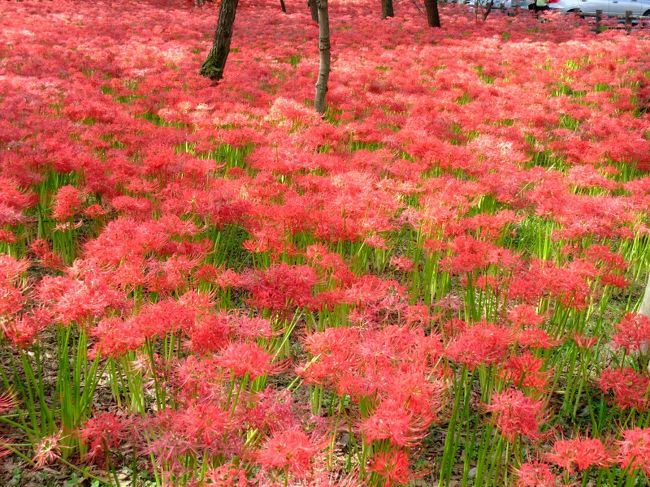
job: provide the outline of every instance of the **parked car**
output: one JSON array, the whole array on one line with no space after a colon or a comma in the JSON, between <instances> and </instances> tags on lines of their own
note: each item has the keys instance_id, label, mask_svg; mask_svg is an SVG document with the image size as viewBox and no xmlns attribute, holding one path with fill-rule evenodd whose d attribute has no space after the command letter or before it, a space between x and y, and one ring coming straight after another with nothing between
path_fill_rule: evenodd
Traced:
<instances>
[{"instance_id":1,"label":"parked car","mask_svg":"<svg viewBox=\"0 0 650 487\"><path fill-rule=\"evenodd\" d=\"M493 9L510 9L516 7L527 8L529 3L532 3L533 0L493 0ZM491 0L478 0L479 4L485 7L489 4ZM476 3L476 0L465 0L465 3L472 6Z\"/></svg>"},{"instance_id":2,"label":"parked car","mask_svg":"<svg viewBox=\"0 0 650 487\"><path fill-rule=\"evenodd\" d=\"M630 11L633 16L650 16L650 0L548 0L548 5L551 9L560 10L566 12L573 12L595 14L597 10L601 10L604 15L619 16L625 16L626 11Z\"/></svg>"}]
</instances>

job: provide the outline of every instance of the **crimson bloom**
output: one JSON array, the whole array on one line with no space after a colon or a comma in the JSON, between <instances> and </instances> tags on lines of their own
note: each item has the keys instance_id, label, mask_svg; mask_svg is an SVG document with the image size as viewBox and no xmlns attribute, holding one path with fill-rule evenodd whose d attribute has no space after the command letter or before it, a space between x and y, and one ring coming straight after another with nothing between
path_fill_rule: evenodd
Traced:
<instances>
[{"instance_id":1,"label":"crimson bloom","mask_svg":"<svg viewBox=\"0 0 650 487\"><path fill-rule=\"evenodd\" d=\"M403 485L407 483L410 477L409 464L409 459L407 454L400 449L378 452L373 456L369 470L378 474L384 479L386 487L397 485Z\"/></svg>"},{"instance_id":2,"label":"crimson bloom","mask_svg":"<svg viewBox=\"0 0 650 487\"><path fill-rule=\"evenodd\" d=\"M523 463L516 471L518 478L517 483L517 487L556 487L557 483L557 478L548 464L537 461Z\"/></svg>"},{"instance_id":3,"label":"crimson bloom","mask_svg":"<svg viewBox=\"0 0 650 487\"><path fill-rule=\"evenodd\" d=\"M88 445L89 449L86 455L88 458L94 461L102 462L107 454L113 449L117 448L125 438L127 433L125 420L113 413L106 412L95 416L87 421L80 432L81 439Z\"/></svg>"},{"instance_id":4,"label":"crimson bloom","mask_svg":"<svg viewBox=\"0 0 650 487\"><path fill-rule=\"evenodd\" d=\"M286 470L297 477L304 477L309 474L314 456L320 451L320 446L314 444L307 434L300 430L296 429L290 429L288 430L275 432L262 446L257 455L257 460L259 464L268 469L275 469Z\"/></svg>"},{"instance_id":5,"label":"crimson bloom","mask_svg":"<svg viewBox=\"0 0 650 487\"><path fill-rule=\"evenodd\" d=\"M52 212L53 217L58 221L64 221L69 219L80 212L82 204L82 194L75 186L66 185L59 188L54 204Z\"/></svg>"},{"instance_id":6,"label":"crimson bloom","mask_svg":"<svg viewBox=\"0 0 650 487\"><path fill-rule=\"evenodd\" d=\"M551 371L544 371L544 360L536 357L527 351L520 355L514 355L507 360L502 370L501 375L510 380L518 387L529 387L538 390L543 390L547 385L548 380L551 375Z\"/></svg>"},{"instance_id":7,"label":"crimson bloom","mask_svg":"<svg viewBox=\"0 0 650 487\"><path fill-rule=\"evenodd\" d=\"M271 373L278 368L271 363L272 356L257 345L252 343L243 343L235 342L226 347L219 355L217 359L217 364L231 371L237 377L242 377L248 373L251 379Z\"/></svg>"},{"instance_id":8,"label":"crimson bloom","mask_svg":"<svg viewBox=\"0 0 650 487\"><path fill-rule=\"evenodd\" d=\"M603 467L608 466L611 462L611 457L603 444L599 439L593 438L576 438L567 440L557 440L554 445L552 451L545 456L547 460L571 472L577 468L580 472L592 467Z\"/></svg>"},{"instance_id":9,"label":"crimson bloom","mask_svg":"<svg viewBox=\"0 0 650 487\"><path fill-rule=\"evenodd\" d=\"M463 364L472 369L482 364L493 364L502 361L505 357L514 338L511 330L505 327L489 323L481 322L470 328L451 341L446 350L446 354L450 359Z\"/></svg>"},{"instance_id":10,"label":"crimson bloom","mask_svg":"<svg viewBox=\"0 0 650 487\"><path fill-rule=\"evenodd\" d=\"M496 425L503 436L511 442L515 440L518 435L522 435L532 439L536 439L540 438L541 434L539 430L540 423L543 419L543 405L542 401L537 401L527 397L519 389L511 389L500 393L494 394L491 403L487 406L487 410L493 413L496 419Z\"/></svg>"},{"instance_id":11,"label":"crimson bloom","mask_svg":"<svg viewBox=\"0 0 650 487\"><path fill-rule=\"evenodd\" d=\"M635 408L641 412L647 410L650 406L650 378L636 372L632 369L628 367L619 369L607 369L602 372L597 384L604 393L610 392L613 393L615 404L622 409Z\"/></svg>"},{"instance_id":12,"label":"crimson bloom","mask_svg":"<svg viewBox=\"0 0 650 487\"><path fill-rule=\"evenodd\" d=\"M619 447L618 462L623 469L640 470L644 471L646 475L650 476L650 428L636 428L623 431L623 439L618 442Z\"/></svg>"},{"instance_id":13,"label":"crimson bloom","mask_svg":"<svg viewBox=\"0 0 650 487\"><path fill-rule=\"evenodd\" d=\"M623 318L616 326L616 333L613 338L613 342L619 347L624 348L629 352L636 352L647 353L650 346L650 318L642 314L632 313L627 313Z\"/></svg>"},{"instance_id":14,"label":"crimson bloom","mask_svg":"<svg viewBox=\"0 0 650 487\"><path fill-rule=\"evenodd\" d=\"M413 445L422 435L421 427L411 413L393 401L387 400L381 403L370 417L366 419L361 423L360 428L366 441L370 443L377 440L388 440L394 445L401 447Z\"/></svg>"}]
</instances>

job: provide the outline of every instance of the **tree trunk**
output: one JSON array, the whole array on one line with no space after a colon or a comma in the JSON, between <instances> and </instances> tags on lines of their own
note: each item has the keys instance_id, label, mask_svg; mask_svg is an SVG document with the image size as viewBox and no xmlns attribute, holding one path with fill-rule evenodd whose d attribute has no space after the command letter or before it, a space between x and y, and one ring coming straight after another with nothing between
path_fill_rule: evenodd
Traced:
<instances>
[{"instance_id":1,"label":"tree trunk","mask_svg":"<svg viewBox=\"0 0 650 487\"><path fill-rule=\"evenodd\" d=\"M312 20L316 23L318 23L318 7L317 0L308 0L307 4L310 9L311 15Z\"/></svg>"},{"instance_id":2,"label":"tree trunk","mask_svg":"<svg viewBox=\"0 0 650 487\"><path fill-rule=\"evenodd\" d=\"M319 42L320 60L318 77L316 85L316 91L314 104L316 111L322 115L325 113L326 107L325 97L326 97L328 81L330 70L331 53L330 48L329 18L328 13L328 0L317 0L318 12L319 34Z\"/></svg>"},{"instance_id":3,"label":"tree trunk","mask_svg":"<svg viewBox=\"0 0 650 487\"><path fill-rule=\"evenodd\" d=\"M394 13L393 2L392 0L382 0L382 19L384 19L388 17L394 17Z\"/></svg>"},{"instance_id":4,"label":"tree trunk","mask_svg":"<svg viewBox=\"0 0 650 487\"><path fill-rule=\"evenodd\" d=\"M200 74L214 81L218 81L222 79L227 59L229 53L238 0L222 0L219 13L218 23L215 33L213 45L209 53L207 58L201 67Z\"/></svg>"},{"instance_id":5,"label":"tree trunk","mask_svg":"<svg viewBox=\"0 0 650 487\"><path fill-rule=\"evenodd\" d=\"M494 4L494 0L490 0L490 1L484 11L482 19L484 21L486 21L487 18L491 12L492 9Z\"/></svg>"},{"instance_id":6,"label":"tree trunk","mask_svg":"<svg viewBox=\"0 0 650 487\"><path fill-rule=\"evenodd\" d=\"M639 307L638 313L643 314L649 318L650 318L650 274L648 277L648 281L646 285L644 295L641 303Z\"/></svg>"},{"instance_id":7,"label":"tree trunk","mask_svg":"<svg viewBox=\"0 0 650 487\"><path fill-rule=\"evenodd\" d=\"M650 274L649 274L643 298L638 310L638 313L644 315L650 319ZM642 354L647 355L650 351L650 342L646 341L647 342L642 343L640 349ZM650 361L648 361L647 368L650 374Z\"/></svg>"},{"instance_id":8,"label":"tree trunk","mask_svg":"<svg viewBox=\"0 0 650 487\"><path fill-rule=\"evenodd\" d=\"M428 25L431 27L441 27L440 19L438 9L438 4L437 0L424 0L424 2L427 14Z\"/></svg>"},{"instance_id":9,"label":"tree trunk","mask_svg":"<svg viewBox=\"0 0 650 487\"><path fill-rule=\"evenodd\" d=\"M282 12L285 13L287 12L285 2L284 0L280 0L280 4Z\"/></svg>"}]
</instances>

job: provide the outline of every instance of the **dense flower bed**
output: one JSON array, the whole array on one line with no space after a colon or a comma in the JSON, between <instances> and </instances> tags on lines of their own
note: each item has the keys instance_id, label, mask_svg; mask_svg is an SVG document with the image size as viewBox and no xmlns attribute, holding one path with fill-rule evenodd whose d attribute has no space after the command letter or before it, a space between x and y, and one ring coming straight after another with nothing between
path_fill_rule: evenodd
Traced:
<instances>
[{"instance_id":1,"label":"dense flower bed","mask_svg":"<svg viewBox=\"0 0 650 487\"><path fill-rule=\"evenodd\" d=\"M645 485L650 475L650 406L648 366L650 319L635 312L650 266L648 211L650 204L650 41L648 30L592 32L586 22L573 16L494 13L483 23L463 6L442 6L443 29L431 30L413 2L396 2L396 18L379 20L379 2L331 0L333 65L325 120L310 108L317 69L317 30L303 1L288 3L286 16L275 2L241 2L225 78L217 87L197 75L216 22L216 6L181 1L83 2L56 0L0 3L0 379L0 454L8 465L2 476L49 466L66 474L112 485L428 485Z\"/></svg>"}]
</instances>

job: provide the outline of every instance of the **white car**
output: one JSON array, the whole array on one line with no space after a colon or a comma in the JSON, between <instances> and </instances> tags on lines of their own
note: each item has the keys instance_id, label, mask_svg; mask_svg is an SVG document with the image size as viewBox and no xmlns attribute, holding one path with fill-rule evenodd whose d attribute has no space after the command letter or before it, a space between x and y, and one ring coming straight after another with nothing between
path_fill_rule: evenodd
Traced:
<instances>
[{"instance_id":1,"label":"white car","mask_svg":"<svg viewBox=\"0 0 650 487\"><path fill-rule=\"evenodd\" d=\"M493 9L510 9L515 7L526 8L534 0L493 0ZM484 7L488 6L491 0L478 0L478 3ZM471 6L475 5L476 0L464 0L464 3Z\"/></svg>"},{"instance_id":2,"label":"white car","mask_svg":"<svg viewBox=\"0 0 650 487\"><path fill-rule=\"evenodd\" d=\"M595 14L597 10L601 10L603 15L620 16L626 16L626 11L630 11L632 16L650 16L650 0L548 0L548 6L552 9L560 10L566 12L571 12Z\"/></svg>"}]
</instances>

